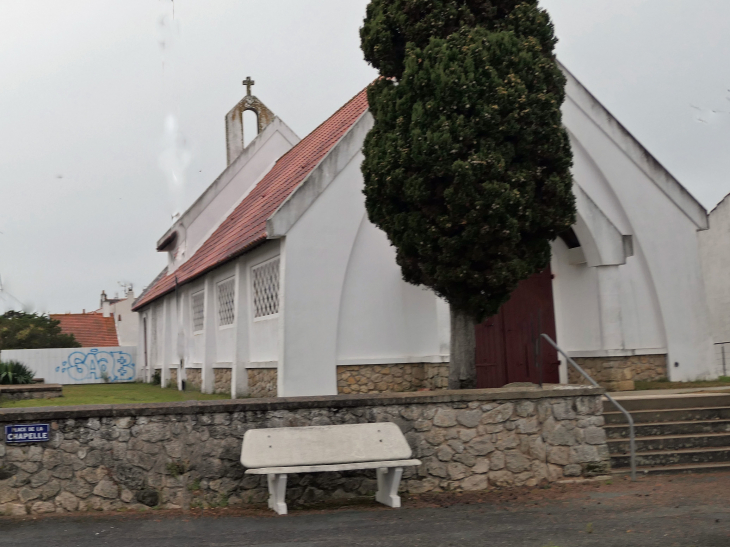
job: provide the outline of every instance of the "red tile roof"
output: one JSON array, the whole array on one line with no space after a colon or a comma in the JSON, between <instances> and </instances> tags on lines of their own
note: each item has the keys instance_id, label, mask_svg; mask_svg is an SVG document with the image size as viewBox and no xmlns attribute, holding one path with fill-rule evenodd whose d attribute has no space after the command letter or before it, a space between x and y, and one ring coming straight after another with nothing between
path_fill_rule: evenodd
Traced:
<instances>
[{"instance_id":1,"label":"red tile roof","mask_svg":"<svg viewBox=\"0 0 730 547\"><path fill-rule=\"evenodd\" d=\"M95 313L73 314L51 314L50 317L55 320L59 320L62 332L68 334L73 334L82 347L115 347L119 345L116 329L113 317L105 317L101 314Z\"/></svg>"},{"instance_id":2,"label":"red tile roof","mask_svg":"<svg viewBox=\"0 0 730 547\"><path fill-rule=\"evenodd\" d=\"M132 307L135 311L174 289L176 276L180 285L190 281L262 243L266 238L266 222L277 209L325 157L368 108L366 90L363 90L278 160L274 166L197 251L172 274L160 276L139 298Z\"/></svg>"}]
</instances>

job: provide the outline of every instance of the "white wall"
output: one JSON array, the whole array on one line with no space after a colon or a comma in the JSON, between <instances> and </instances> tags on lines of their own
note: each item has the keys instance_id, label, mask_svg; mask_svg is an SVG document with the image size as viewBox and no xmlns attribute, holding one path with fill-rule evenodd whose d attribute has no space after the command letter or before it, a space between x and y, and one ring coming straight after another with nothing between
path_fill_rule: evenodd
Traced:
<instances>
[{"instance_id":1,"label":"white wall","mask_svg":"<svg viewBox=\"0 0 730 547\"><path fill-rule=\"evenodd\" d=\"M139 324L137 313L131 310L134 300L134 295L131 289L126 298L115 302L103 301L101 310L105 317L113 316L119 344L123 346L137 345Z\"/></svg>"},{"instance_id":2,"label":"white wall","mask_svg":"<svg viewBox=\"0 0 730 547\"><path fill-rule=\"evenodd\" d=\"M372 123L371 115L365 114L303 185L280 209L266 227L271 236L286 236L282 247L283 267L283 322L282 357L279 368L279 395L287 396L337 394L336 369L338 364L441 362L448 361L448 311L443 303L430 291L407 284L402 280L393 250L384 234L367 221L362 191L363 179L360 171L362 142Z\"/></svg>"},{"instance_id":3,"label":"white wall","mask_svg":"<svg viewBox=\"0 0 730 547\"><path fill-rule=\"evenodd\" d=\"M668 354L670 380L688 380L714 376L712 340L700 262L697 231L707 226L704 210L575 80L568 77L568 98L563 108L563 120L570 133L574 152L574 181L600 209L621 234L632 236L634 255L627 257L625 264L609 268L596 267L596 273L580 272L581 267L553 261L556 268L555 290L561 297L556 299L559 342L574 350L586 350L593 345L598 354L658 353L664 347ZM598 315L601 344L596 344L595 301L591 302L587 292L589 284L597 292L599 308ZM556 244L556 259L564 251ZM614 298L614 313L609 313ZM583 331L580 324L591 325Z\"/></svg>"},{"instance_id":4,"label":"white wall","mask_svg":"<svg viewBox=\"0 0 730 547\"><path fill-rule=\"evenodd\" d=\"M7 361L13 360L21 362L31 368L34 372L36 377L44 379L46 383L69 384L105 383L104 376L111 382L128 382L136 380L139 369L137 362L137 346L124 346L122 347L94 348L62 348L40 349L5 350L0 353L0 359Z\"/></svg>"},{"instance_id":5,"label":"white wall","mask_svg":"<svg viewBox=\"0 0 730 547\"><path fill-rule=\"evenodd\" d=\"M203 369L203 391L212 391L212 376L208 373L214 368L233 368L237 365L247 368L276 368L278 362L279 340L279 314L255 319L252 304L250 269L279 255L279 241L270 241L233 261L214 270L191 283L181 286L177 291L162 297L139 312L140 337L139 335L140 361L144 360L144 340L143 325L146 317L148 332L148 352L151 369L162 369L163 386L170 377L169 370L178 368L182 358L186 369L191 368ZM220 326L219 317L217 284L232 278L236 289L234 298L235 306L234 324ZM200 291L204 294L204 328L196 333L193 329L192 296ZM157 310L158 318L157 348L153 347L153 309Z\"/></svg>"},{"instance_id":6,"label":"white wall","mask_svg":"<svg viewBox=\"0 0 730 547\"><path fill-rule=\"evenodd\" d=\"M730 342L730 201L727 197L710 213L710 229L699 233L699 239L703 270L711 318L712 333L716 344ZM730 353L726 356L730 360Z\"/></svg>"},{"instance_id":7,"label":"white wall","mask_svg":"<svg viewBox=\"0 0 730 547\"><path fill-rule=\"evenodd\" d=\"M441 354L438 326L437 299L432 291L406 283L402 279L401 271L395 260L395 251L382 231L368 221L363 202L360 224L349 259L342 290L337 335L337 364L351 364L421 362L446 362L449 354ZM349 180L356 192L361 187Z\"/></svg>"}]
</instances>

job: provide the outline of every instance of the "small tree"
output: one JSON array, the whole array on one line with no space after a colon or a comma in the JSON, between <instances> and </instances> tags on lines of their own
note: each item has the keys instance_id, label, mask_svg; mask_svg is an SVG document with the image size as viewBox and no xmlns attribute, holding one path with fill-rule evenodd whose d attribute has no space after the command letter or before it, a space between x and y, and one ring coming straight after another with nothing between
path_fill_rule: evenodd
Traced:
<instances>
[{"instance_id":1,"label":"small tree","mask_svg":"<svg viewBox=\"0 0 730 547\"><path fill-rule=\"evenodd\" d=\"M497 312L520 281L548 266L551 242L574 222L575 210L571 175L572 155L567 134L562 125L560 107L564 99L565 79L553 56L555 41L549 16L534 1L440 0L372 0L360 35L366 59L379 69L382 77L369 88L368 99L375 124L365 140L363 169L366 203L370 220L386 232L395 250L405 281L428 286L450 303L452 319L450 389L476 386L474 324Z\"/></svg>"},{"instance_id":2,"label":"small tree","mask_svg":"<svg viewBox=\"0 0 730 547\"><path fill-rule=\"evenodd\" d=\"M0 315L0 350L19 349L62 348L81 347L72 334L65 334L61 332L60 321L52 319L46 315L13 311Z\"/></svg>"}]
</instances>

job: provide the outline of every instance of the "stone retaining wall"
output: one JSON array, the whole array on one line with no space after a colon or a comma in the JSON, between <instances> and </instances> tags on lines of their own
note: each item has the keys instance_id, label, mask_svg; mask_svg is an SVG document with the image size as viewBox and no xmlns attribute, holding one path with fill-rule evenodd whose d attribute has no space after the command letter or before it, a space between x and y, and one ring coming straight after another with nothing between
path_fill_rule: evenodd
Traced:
<instances>
[{"instance_id":1,"label":"stone retaining wall","mask_svg":"<svg viewBox=\"0 0 730 547\"><path fill-rule=\"evenodd\" d=\"M11 400L40 399L46 399L60 397L62 396L62 386L59 384L38 384L16 385L0 385L0 399Z\"/></svg>"},{"instance_id":2,"label":"stone retaining wall","mask_svg":"<svg viewBox=\"0 0 730 547\"><path fill-rule=\"evenodd\" d=\"M667 378L667 357L663 354L648 355L621 357L579 357L574 359L598 384L610 391L630 391L635 389L635 381L654 381ZM569 382L575 384L584 384L588 383L573 367L569 367Z\"/></svg>"},{"instance_id":3,"label":"stone retaining wall","mask_svg":"<svg viewBox=\"0 0 730 547\"><path fill-rule=\"evenodd\" d=\"M449 363L413 363L411 364L364 365L341 365L337 367L338 394L363 393L410 392L422 389L438 390L448 388Z\"/></svg>"},{"instance_id":4,"label":"stone retaining wall","mask_svg":"<svg viewBox=\"0 0 730 547\"><path fill-rule=\"evenodd\" d=\"M181 508L264 503L268 496L265 476L245 475L239 460L243 434L250 428L281 427L391 421L401 428L422 466L405 469L401 491L413 493L444 490L471 490L536 484L607 473L609 458L603 426L601 389L573 386L544 388L508 388L385 395L284 398L274 401L206 401L149 405L117 405L31 409L0 409L0 435L5 424L50 423L53 440L41 444L7 445L0 441L0 514L26 514L94 510L137 510L153 506ZM374 470L290 476L287 498L293 505L327 499L371 495L376 488Z\"/></svg>"}]
</instances>

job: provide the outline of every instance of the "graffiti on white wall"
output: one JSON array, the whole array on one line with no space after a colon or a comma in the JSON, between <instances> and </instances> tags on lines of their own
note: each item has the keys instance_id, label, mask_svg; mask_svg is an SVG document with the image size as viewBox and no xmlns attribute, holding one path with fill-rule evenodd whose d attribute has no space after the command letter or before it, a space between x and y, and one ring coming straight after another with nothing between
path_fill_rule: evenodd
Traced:
<instances>
[{"instance_id":1,"label":"graffiti on white wall","mask_svg":"<svg viewBox=\"0 0 730 547\"><path fill-rule=\"evenodd\" d=\"M56 372L68 374L71 379L77 382L96 380L106 380L110 382L126 382L134 380L136 366L130 353L122 351L107 351L94 348L87 351L76 351L70 354L66 360L61 365L56 367Z\"/></svg>"}]
</instances>

